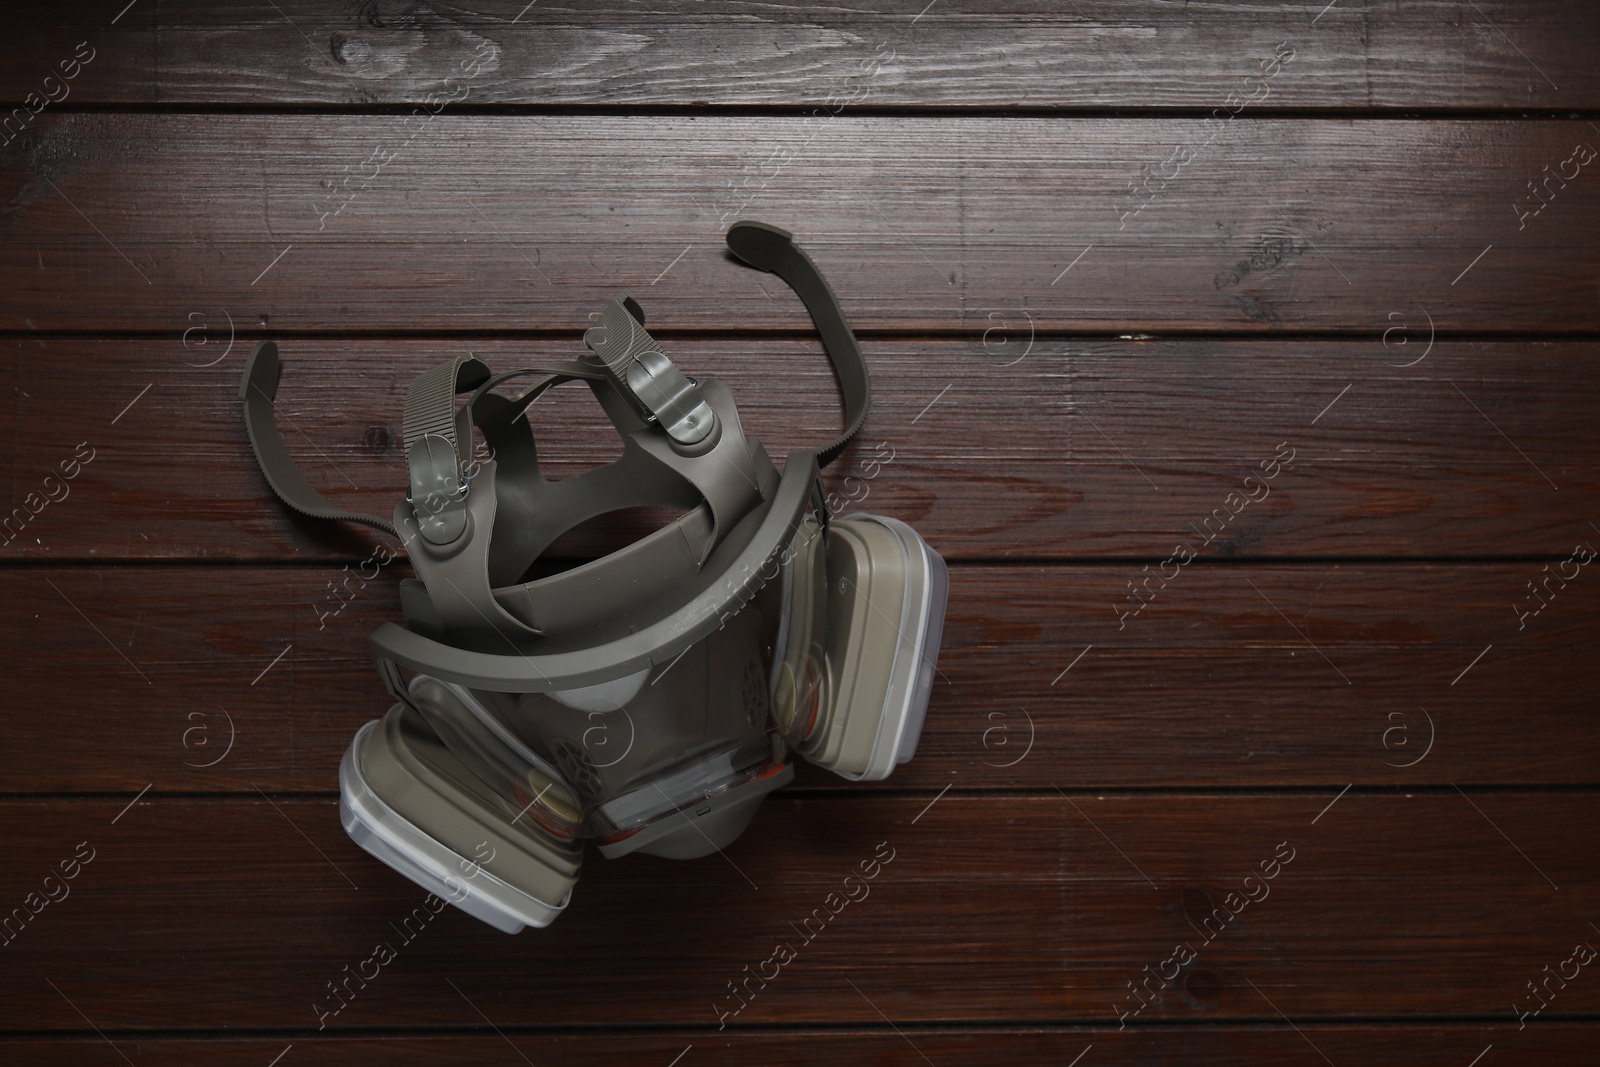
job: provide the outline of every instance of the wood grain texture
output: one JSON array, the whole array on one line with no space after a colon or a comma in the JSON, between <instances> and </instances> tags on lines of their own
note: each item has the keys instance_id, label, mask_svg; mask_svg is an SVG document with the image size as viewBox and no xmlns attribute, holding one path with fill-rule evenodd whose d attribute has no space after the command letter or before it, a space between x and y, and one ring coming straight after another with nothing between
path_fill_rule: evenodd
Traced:
<instances>
[{"instance_id":1,"label":"wood grain texture","mask_svg":"<svg viewBox=\"0 0 1600 1067\"><path fill-rule=\"evenodd\" d=\"M1324 1055L1334 1063L1466 1064L1489 1044L1504 1062L1587 1065L1592 1057L1591 1030L1581 1023L1539 1023L1519 1032L1500 1024L1389 1025L1298 1022L1292 1027L1281 1023L1252 1026L1215 1025L1150 1028L1081 1027L971 1028L961 1031L904 1024L899 1035L887 1029L702 1031L554 1035L519 1031L481 1036L342 1037L326 1034L249 1037L150 1038L134 1034L114 1034L115 1047L99 1036L14 1040L0 1044L0 1051L36 1067L126 1067L119 1050L137 1063L148 1061L175 1067L261 1067L290 1048L283 1061L315 1067L433 1067L445 1063L520 1063L519 1051L535 1064L568 1067L636 1062L667 1065L681 1055L681 1064L729 1067L758 1063L782 1067L836 1067L839 1063L895 1067L916 1067L930 1061L941 1067L1022 1067L1045 1063L1067 1065L1087 1048L1094 1049L1080 1062L1216 1064L1268 1062L1285 1067L1325 1067Z\"/></svg>"},{"instance_id":2,"label":"wood grain texture","mask_svg":"<svg viewBox=\"0 0 1600 1067\"><path fill-rule=\"evenodd\" d=\"M1594 938L1582 903L1595 892L1596 795L1347 795L1322 816L1328 796L998 797L911 797L771 799L748 834L723 855L687 863L643 857L587 863L567 912L551 927L510 938L451 908L404 923L426 894L357 849L343 833L331 799L144 799L111 824L126 798L0 802L10 856L0 892L17 903L83 841L94 851L66 898L44 907L9 944L1 985L10 1018L34 1030L83 1029L82 1019L45 977L102 1029L461 1027L494 1024L561 1028L651 1023L712 1029L741 1003L728 989L785 942L797 955L763 991L753 984L729 1027L771 1023L1020 1022L1048 1019L1113 1025L1137 1003L1126 987L1186 944L1196 958L1130 1022L1255 1019L1385 1017L1465 1015L1515 1031L1514 1001L1533 1002L1523 986ZM1600 1011L1600 983L1569 981L1536 1024ZM860 861L886 857L853 905L828 899ZM326 988L348 965L371 983L338 1002ZM397 956L377 973L360 966L381 942ZM824 925L800 926L818 906L836 912ZM1201 923L1232 898L1237 917ZM1264 898L1240 906L1245 889Z\"/></svg>"},{"instance_id":3,"label":"wood grain texture","mask_svg":"<svg viewBox=\"0 0 1600 1067\"><path fill-rule=\"evenodd\" d=\"M111 24L127 0L58 7L35 2L12 6L12 44L0 68L0 100L21 103L28 92L63 92L41 82L86 39L95 58L67 88L70 104L358 105L419 102L470 72L471 102L478 105L686 106L1041 108L1219 107L1236 91L1260 108L1594 108L1600 100L1600 79L1591 58L1600 30L1593 10L1552 0L1449 2L1258 5L1236 3L1126 5L1100 0L1058 4L854 0L830 5L665 3L527 4L525 0L461 3L271 4L191 1L137 4ZM1295 59L1261 89L1261 62L1287 44Z\"/></svg>"},{"instance_id":4,"label":"wood grain texture","mask_svg":"<svg viewBox=\"0 0 1600 1067\"><path fill-rule=\"evenodd\" d=\"M13 697L0 759L0 1063L775 1064L1425 1063L1464 1067L1593 1061L1600 982L1561 970L1598 938L1600 600L1565 560L1600 537L1596 375L1600 10L1548 0L1157 4L863 0L815 5L401 0L101 0L8 7L0 65L0 467L14 509L0 518L0 636ZM236 377L255 338L277 339L288 367L279 402L291 449L330 498L386 514L402 490L397 419L416 372L470 348L498 369L570 355L599 307L630 292L684 369L730 383L746 424L778 454L832 437L838 394L798 300L724 254L721 233L741 216L791 228L825 271L865 341L877 398L866 432L827 477L842 504L906 518L952 561L952 599L935 693L916 758L886 782L856 785L806 766L725 854L693 862L594 859L553 927L507 938L451 907L434 916L421 890L359 850L338 826L335 768L356 727L388 706L365 647L407 565L360 577L374 536L291 519L265 489L239 422ZM534 417L549 470L563 477L616 452L594 411L558 391ZM637 521L569 536L557 555L588 556L639 532ZM839 905L845 875L892 847L865 900ZM732 993L783 941L799 951L777 977ZM81 848L95 853L65 885L45 878ZM334 994L384 944L397 958ZM801 922L843 907L811 940Z\"/></svg>"},{"instance_id":5,"label":"wood grain texture","mask_svg":"<svg viewBox=\"0 0 1600 1067\"><path fill-rule=\"evenodd\" d=\"M1186 538L1204 558L1561 555L1600 532L1600 446L1590 428L1600 392L1590 368L1599 353L1594 342L1488 343L1432 339L1423 314L1397 309L1388 335L1353 341L1058 341L1035 336L1023 314L997 312L985 334L973 340L867 341L875 398L863 436L826 474L839 504L905 517L949 559L1141 557L1158 564ZM243 429L236 383L252 341L229 328L226 308L195 310L184 335L168 339L19 338L0 342L0 385L13 399L0 413L0 427L15 444L7 457L13 514L0 517L0 551L6 558L65 560L361 560L376 543L368 531L300 521L278 503L258 471ZM406 490L399 421L410 379L434 363L470 349L501 370L583 353L575 331L571 340L281 338L280 408L289 448L324 495L360 510L387 516ZM831 439L842 421L836 384L815 339L683 338L665 342L688 371L725 380L739 401L743 425L779 455ZM534 426L552 475L569 474L620 454L616 436L584 389L560 390L534 408ZM95 458L47 505L44 481L81 450ZM1274 478L1260 482L1285 443L1295 458ZM557 554L586 550L569 538ZM1238 493L1260 498L1240 509Z\"/></svg>"},{"instance_id":6,"label":"wood grain texture","mask_svg":"<svg viewBox=\"0 0 1600 1067\"><path fill-rule=\"evenodd\" d=\"M935 693L916 758L876 788L887 789L1217 788L1498 784L1597 784L1600 727L1591 710L1600 682L1600 613L1588 569L1520 628L1513 604L1534 602L1525 583L1543 575L1542 565L1339 565L1222 567L1196 562L1131 615L1127 581L1143 578L1141 566L956 567ZM121 567L0 570L0 598L20 608L0 622L16 703L9 727L15 748L2 787L9 792L126 790L197 791L336 791L338 760L358 727L391 704L368 655L366 638L381 621L397 621L396 568L341 593L356 596L342 612L328 587L359 568ZM803 789L862 788L802 764Z\"/></svg>"},{"instance_id":7,"label":"wood grain texture","mask_svg":"<svg viewBox=\"0 0 1600 1067\"><path fill-rule=\"evenodd\" d=\"M251 327L342 330L573 330L620 290L651 291L652 325L669 329L808 329L803 311L776 281L736 265L721 246L727 223L753 215L794 231L828 275L854 325L865 330L984 332L995 310L1026 310L1044 332L1311 329L1381 334L1391 312L1425 309L1438 329L1540 332L1596 329L1597 271L1589 236L1600 219L1600 187L1578 158L1600 138L1588 122L1242 121L1084 119L459 116L41 115L0 161L0 328L12 330L181 330L192 312L220 306ZM1542 201L1526 187L1548 168L1555 174Z\"/></svg>"}]
</instances>

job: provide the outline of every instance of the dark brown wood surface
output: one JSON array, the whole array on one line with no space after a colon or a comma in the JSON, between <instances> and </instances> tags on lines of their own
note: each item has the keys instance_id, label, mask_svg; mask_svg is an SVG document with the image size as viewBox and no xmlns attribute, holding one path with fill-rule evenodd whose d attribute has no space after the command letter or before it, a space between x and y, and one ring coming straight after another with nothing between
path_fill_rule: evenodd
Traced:
<instances>
[{"instance_id":1,"label":"dark brown wood surface","mask_svg":"<svg viewBox=\"0 0 1600 1067\"><path fill-rule=\"evenodd\" d=\"M1125 987L1187 945L1195 959L1128 1024L1247 1018L1368 1016L1474 1016L1510 1041L1513 1001L1538 1006L1522 986L1593 938L1586 903L1600 887L1592 862L1600 795L1461 794L1448 788L1423 794L1344 795L1323 814L1337 792L1258 796L949 793L929 808L932 795L774 799L742 841L704 863L589 860L567 914L534 936L508 937L453 909L403 923L427 895L347 845L332 798L143 799L112 825L128 797L9 801L4 810L13 897L84 840L94 852L63 900L49 905L8 944L7 1010L39 1029L79 1028L69 997L102 1029L182 1029L223 1017L234 1027L287 1029L462 1026L474 1013L446 978L499 1025L615 1027L623 1003L630 1023L713 1029L742 1003L726 989L785 943L798 955L726 1025L787 1023L1111 1021L1138 1004ZM310 1005L339 1006L324 986L370 956L379 942L399 957L326 1021ZM865 858L887 856L864 896L821 925L800 926ZM1551 1017L1588 1017L1600 1012L1600 983L1570 982L1550 1005ZM1205 921L1248 890L1264 896L1231 919ZM117 943L86 972L62 964L102 952L109 936Z\"/></svg>"},{"instance_id":2,"label":"dark brown wood surface","mask_svg":"<svg viewBox=\"0 0 1600 1067\"><path fill-rule=\"evenodd\" d=\"M1277 5L1058 3L641 4L109 2L12 5L0 53L0 414L11 511L0 517L0 632L10 699L0 771L0 1062L38 1064L1062 1064L1589 1064L1600 1041L1600 982L1574 949L1599 943L1600 577L1564 561L1599 540L1600 177L1600 13L1551 0ZM693 862L590 857L569 910L548 929L507 937L450 908L432 918L421 891L354 847L337 824L337 763L355 728L388 706L365 640L397 612L397 562L336 613L329 593L383 537L290 517L261 481L239 418L237 374L256 339L279 342L289 448L330 498L385 514L404 487L398 420L412 376L468 349L502 370L570 355L599 307L627 291L686 370L723 379L775 456L831 438L840 423L837 388L798 301L722 252L721 231L740 216L791 228L824 269L862 337L875 380L873 417L827 478L851 506L906 518L952 563L951 604L935 694L916 759L885 782L859 786L806 766L726 855ZM552 472L566 475L617 453L585 399L558 390L533 413ZM882 841L895 853L871 888L809 943L796 926ZM341 1009L328 988L381 942L398 957ZM787 939L799 956L743 1007L729 989ZM46 874L91 851L63 898L40 904ZM1287 453L1264 498L1241 504L1244 477ZM555 550L580 556L639 531L622 525Z\"/></svg>"},{"instance_id":3,"label":"dark brown wood surface","mask_svg":"<svg viewBox=\"0 0 1600 1067\"><path fill-rule=\"evenodd\" d=\"M1046 332L1313 329L1378 335L1419 308L1441 329L1489 331L1593 330L1600 327L1590 233L1600 221L1600 186L1580 162L1600 134L1588 120L1405 121L986 117L871 117L451 115L442 101L439 115L40 114L0 160L0 196L9 207L0 278L11 292L0 326L9 330L130 329L180 333L218 306L246 326L290 330L575 330L620 286L647 293L652 325L667 329L806 329L804 311L722 250L721 232L742 216L781 217L807 244L862 330L987 332L993 313L1025 315ZM1544 201L1525 186L1551 172Z\"/></svg>"},{"instance_id":4,"label":"dark brown wood surface","mask_svg":"<svg viewBox=\"0 0 1600 1067\"><path fill-rule=\"evenodd\" d=\"M552 1034L502 1028L504 1034L479 1037L407 1036L404 1040L320 1035L315 1044L260 1037L154 1038L138 1035L82 1039L23 1039L0 1045L20 1061L44 1067L124 1067L127 1057L181 1067L259 1067L281 1054L333 1064L380 1063L390 1067L430 1067L443 1063L523 1063L551 1064L644 1062L666 1064L679 1056L716 1067L734 1067L755 1062L783 1067L832 1067L840 1063L872 1064L876 1067L915 1067L927 1064L981 1067L993 1063L1068 1063L1089 1049L1122 1063L1205 1062L1267 1062L1288 1067L1321 1067L1327 1063L1396 1062L1438 1064L1468 1062L1489 1047L1506 1057L1507 1042L1494 1046L1480 1026L1461 1024L1285 1024L1281 1021L1247 1028L1234 1025L1124 1029L1096 1027L928 1027L907 1023L896 1028L764 1029L625 1034ZM1581 1063L1592 1053L1591 1032L1586 1024L1557 1022L1518 1033L1514 1050L1525 1063Z\"/></svg>"},{"instance_id":5,"label":"dark brown wood surface","mask_svg":"<svg viewBox=\"0 0 1600 1067\"><path fill-rule=\"evenodd\" d=\"M1401 5L1363 3L1256 5L1239 2L1129 5L1108 0L1009 3L852 0L819 8L752 3L628 2L555 4L510 0L458 4L384 0L338 6L295 0L185 0L137 4L112 23L128 0L97 0L60 9L28 4L10 18L45 55L71 56L86 41L93 57L67 92L68 104L353 105L417 103L472 70L470 104L638 107L728 105L822 109L868 106L951 109L1188 107L1210 111L1238 90L1260 108L1475 108L1508 110L1595 107L1600 88L1591 50L1600 30L1595 11L1555 0L1422 0ZM0 99L19 102L31 91L50 91L21 63L0 71ZM1263 92L1251 77L1285 44L1295 57Z\"/></svg>"}]
</instances>

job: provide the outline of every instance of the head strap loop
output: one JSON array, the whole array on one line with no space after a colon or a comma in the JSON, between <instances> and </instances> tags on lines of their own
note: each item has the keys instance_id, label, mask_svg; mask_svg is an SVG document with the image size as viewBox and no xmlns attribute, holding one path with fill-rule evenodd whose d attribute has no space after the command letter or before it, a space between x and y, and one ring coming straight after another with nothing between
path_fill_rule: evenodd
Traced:
<instances>
[{"instance_id":1,"label":"head strap loop","mask_svg":"<svg viewBox=\"0 0 1600 1067\"><path fill-rule=\"evenodd\" d=\"M291 509L314 518L362 523L398 537L398 533L392 524L378 517L336 507L319 493L304 477L285 446L275 419L275 401L281 370L276 343L262 340L256 344L248 358L240 384L240 398L243 402L246 429L259 465L275 494Z\"/></svg>"},{"instance_id":2,"label":"head strap loop","mask_svg":"<svg viewBox=\"0 0 1600 1067\"><path fill-rule=\"evenodd\" d=\"M794 290L808 309L841 384L844 399L846 427L842 435L816 453L819 467L827 466L861 428L870 405L871 385L866 363L836 295L811 259L793 241L790 232L768 224L745 220L732 224L725 238L730 251L749 266L776 274Z\"/></svg>"}]
</instances>

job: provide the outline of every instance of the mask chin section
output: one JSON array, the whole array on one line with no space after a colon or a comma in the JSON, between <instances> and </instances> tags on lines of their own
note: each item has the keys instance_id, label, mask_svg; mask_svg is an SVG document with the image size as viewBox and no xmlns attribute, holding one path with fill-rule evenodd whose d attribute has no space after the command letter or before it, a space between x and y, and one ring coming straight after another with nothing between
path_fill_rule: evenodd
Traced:
<instances>
[{"instance_id":1,"label":"mask chin section","mask_svg":"<svg viewBox=\"0 0 1600 1067\"><path fill-rule=\"evenodd\" d=\"M820 593L826 617L825 664L819 717L797 748L808 759L850 780L880 780L914 756L932 687L948 595L948 571L943 561L910 526L890 518L860 514L831 524L826 553L826 588Z\"/></svg>"},{"instance_id":2,"label":"mask chin section","mask_svg":"<svg viewBox=\"0 0 1600 1067\"><path fill-rule=\"evenodd\" d=\"M676 859L696 859L726 848L747 828L767 794L791 782L794 768L774 753L774 746L764 740L721 752L656 778L598 806L591 816L600 833L599 852L609 859L636 852Z\"/></svg>"}]
</instances>

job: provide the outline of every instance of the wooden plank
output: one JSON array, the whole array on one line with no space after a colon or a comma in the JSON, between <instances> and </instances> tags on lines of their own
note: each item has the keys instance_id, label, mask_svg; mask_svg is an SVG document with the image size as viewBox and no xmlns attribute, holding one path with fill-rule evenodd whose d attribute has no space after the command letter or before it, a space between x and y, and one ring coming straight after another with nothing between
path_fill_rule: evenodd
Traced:
<instances>
[{"instance_id":1,"label":"wooden plank","mask_svg":"<svg viewBox=\"0 0 1600 1067\"><path fill-rule=\"evenodd\" d=\"M0 899L21 904L64 859L93 850L64 899L45 905L9 944L0 986L11 1017L36 1030L84 1031L84 1015L103 1031L203 1027L348 1029L494 1025L557 1028L657 1023L699 1029L756 1024L1005 1023L1051 1019L1113 1026L1138 1003L1127 987L1151 973L1177 974L1131 1022L1479 1017L1499 1031L1516 1030L1515 1003L1534 1004L1525 988L1595 938L1580 905L1600 887L1594 851L1600 799L1594 794L1422 795L1329 796L946 797L930 809L924 796L775 799L728 853L687 864L640 857L588 865L566 913L547 929L508 937L451 908L432 916L424 894L346 841L331 799L144 799L117 818L123 797L0 802L8 855ZM1600 1011L1600 983L1569 980L1534 1024L1569 1021ZM796 956L740 1000L729 992L782 944ZM873 878L846 886L859 900L827 903L846 877L878 855ZM348 967L368 977L339 1000L328 989ZM838 910L826 924L814 918L809 942L800 922L818 906ZM373 970L379 943L395 957Z\"/></svg>"},{"instance_id":2,"label":"wooden plank","mask_svg":"<svg viewBox=\"0 0 1600 1067\"><path fill-rule=\"evenodd\" d=\"M327 1062L349 1067L432 1067L444 1063L516 1062L513 1048L536 1064L607 1065L629 1062L669 1065L680 1055L683 1067L739 1067L753 1062L781 1067L831 1067L843 1062L905 1067L932 1062L941 1067L1005 1067L1051 1063L1067 1066L1088 1048L1081 1065L1097 1062L1215 1064L1269 1062L1287 1067L1325 1067L1324 1054L1334 1063L1468 1063L1488 1046L1537 1062L1581 1063L1593 1047L1593 1030L1586 1024L1542 1023L1517 1032L1514 1026L1456 1023L1432 1025L1306 1024L1297 1030L1286 1025L1228 1026L1101 1027L951 1030L919 1027L831 1030L683 1030L618 1034L487 1033L483 1036L342 1037L324 1034L251 1037L148 1038L136 1035L110 1035L116 1046L101 1037L28 1039L3 1042L0 1049L35 1067L126 1067L118 1049L137 1062L155 1062L172 1067L261 1067L290 1047L284 1066L313 1048Z\"/></svg>"},{"instance_id":3,"label":"wooden plank","mask_svg":"<svg viewBox=\"0 0 1600 1067\"><path fill-rule=\"evenodd\" d=\"M1254 108L1594 108L1600 91L1592 55L1600 30L1594 11L1551 1L1486 0L1470 5L1429 0L1401 5L1129 5L1093 0L1063 6L1041 2L856 2L827 5L616 3L562 7L514 0L460 4L369 4L335 11L306 0L270 4L180 2L128 5L123 0L62 6L16 4L0 97L18 103L31 91L73 104L367 104L416 102L465 82L471 105L745 105L795 107L1223 107L1235 91ZM66 86L42 82L86 40L93 50L91 63Z\"/></svg>"},{"instance_id":4,"label":"wooden plank","mask_svg":"<svg viewBox=\"0 0 1600 1067\"><path fill-rule=\"evenodd\" d=\"M997 313L989 334L970 340L867 341L875 405L862 437L827 473L837 503L910 520L948 559L1142 557L1158 564L1185 538L1205 557L1567 555L1600 516L1600 446L1590 428L1600 397L1594 342L1492 343L1430 340L1425 318L1407 308L1388 337L1346 342L1060 341L1030 336L1026 318ZM228 327L225 308L194 311L186 339L19 338L3 342L0 384L15 399L0 415L7 434L11 508L0 551L22 559L361 560L376 542L368 532L297 521L271 494L255 465L242 426L235 385L251 341ZM280 338L284 372L280 395L289 447L324 494L354 508L388 516L405 490L399 419L410 378L435 362L471 348L499 370L583 353L575 335L571 340ZM814 339L667 339L667 347L689 372L724 379L740 401L743 424L779 455L832 438L842 416L832 375ZM534 410L542 453L559 476L618 455L617 439L583 389L559 390ZM62 488L59 469L79 452L95 458ZM1240 493L1258 497L1233 517ZM1207 545L1194 528L1218 533Z\"/></svg>"},{"instance_id":5,"label":"wooden plank","mask_svg":"<svg viewBox=\"0 0 1600 1067\"><path fill-rule=\"evenodd\" d=\"M1544 576L1541 564L1218 566L1195 562L1168 583L1140 587L1145 607L1133 616L1126 583L1143 577L1140 566L955 567L940 672L917 757L880 787L893 790L1225 787L1386 787L1480 783L1595 784L1600 727L1591 711L1600 676L1600 610L1586 569L1565 589L1552 578L1548 606L1520 627L1513 603L1535 603L1526 583ZM249 791L337 790L337 763L357 727L390 706L367 653L366 637L381 622L399 619L393 566L366 585L357 568L123 567L31 567L0 570L0 597L17 607L0 624L14 695L5 791ZM860 788L805 766L799 784L806 789ZM350 576L345 610L328 587Z\"/></svg>"},{"instance_id":6,"label":"wooden plank","mask_svg":"<svg viewBox=\"0 0 1600 1067\"><path fill-rule=\"evenodd\" d=\"M1600 15L1546 0L1312 5L856 2L816 9L751 4L436 5L100 1L9 10L0 77L0 386L14 529L0 534L0 634L15 687L0 789L2 1062L545 1062L745 1063L1436 1062L1590 1060L1600 986L1552 975L1600 935L1580 905L1595 898L1597 603L1557 562L1600 535L1593 433L1597 194L1591 187ZM828 485L915 523L956 565L941 677L916 761L864 789L807 767L728 853L695 863L594 860L557 925L510 939L445 908L358 850L337 826L334 768L354 728L386 706L363 639L394 611L399 566L332 592L377 542L354 530L327 541L273 502L248 457L233 393L242 354L257 335L284 343L292 446L331 496L386 513L401 489L396 412L413 373L469 346L501 365L569 353L597 307L630 290L687 369L726 378L776 454L831 436L836 394L795 300L721 255L720 230L747 214L797 230L865 332L879 390L875 418ZM591 411L541 411L555 473L576 471L605 435ZM798 928L864 859L894 845L894 859L814 942ZM732 993L783 941L800 949L778 978ZM399 956L338 998L331 984L372 961L381 943ZM1178 956L1195 956L1145 998L1133 986ZM33 114L23 98L67 86L72 94ZM94 847L66 886L43 877ZM1252 470L1271 496L1243 502ZM1277 52L1271 83L1245 81Z\"/></svg>"},{"instance_id":7,"label":"wooden plank","mask_svg":"<svg viewBox=\"0 0 1600 1067\"><path fill-rule=\"evenodd\" d=\"M1593 234L1600 223L1600 185L1585 175L1596 132L1587 121L1253 121L838 117L826 120L737 116L422 116L41 115L0 164L0 201L8 204L7 241L0 248L0 329L184 331L193 312L220 307L249 328L356 330L574 330L622 289L648 295L653 325L666 329L808 329L798 302L721 251L724 226L741 215L761 217L795 231L826 271L858 328L983 333L995 311L1027 311L1039 331L1336 330L1375 336L1418 308L1441 330L1550 331L1595 329ZM1548 180L1543 201L1527 188L1534 179Z\"/></svg>"}]
</instances>

